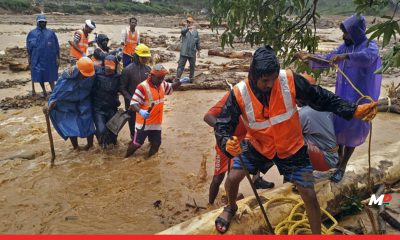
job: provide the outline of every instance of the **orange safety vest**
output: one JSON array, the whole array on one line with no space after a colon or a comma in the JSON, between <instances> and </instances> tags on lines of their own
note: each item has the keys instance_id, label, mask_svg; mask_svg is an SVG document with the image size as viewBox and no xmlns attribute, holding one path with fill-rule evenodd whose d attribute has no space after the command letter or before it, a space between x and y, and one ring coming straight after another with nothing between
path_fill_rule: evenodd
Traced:
<instances>
[{"instance_id":1,"label":"orange safety vest","mask_svg":"<svg viewBox=\"0 0 400 240\"><path fill-rule=\"evenodd\" d=\"M135 49L138 43L139 36L138 31L139 30L135 30L134 34L133 35L128 27L127 30L127 39L125 40L125 44L123 48L123 53L126 54L133 56L134 52L135 54Z\"/></svg>"},{"instance_id":2,"label":"orange safety vest","mask_svg":"<svg viewBox=\"0 0 400 240\"><path fill-rule=\"evenodd\" d=\"M158 87L154 85L150 82L150 75L146 80L139 84L143 86L145 90L144 103L139 107L144 110L149 109L152 103L155 103L153 107L148 118L146 119L146 123L145 130L161 130L161 125L163 117L163 112L164 102L165 90L162 82ZM138 113L136 113L136 129L142 129L144 122L144 118Z\"/></svg>"},{"instance_id":3,"label":"orange safety vest","mask_svg":"<svg viewBox=\"0 0 400 240\"><path fill-rule=\"evenodd\" d=\"M86 37L82 29L77 31L80 35L80 42L78 43L78 47L82 52L86 54L86 52L88 48L88 44L89 42L88 37ZM75 47L70 46L70 56L74 57L79 60L82 56L83 55L74 48Z\"/></svg>"},{"instance_id":4,"label":"orange safety vest","mask_svg":"<svg viewBox=\"0 0 400 240\"><path fill-rule=\"evenodd\" d=\"M303 136L295 99L296 97L294 78L291 70L281 70L278 77L273 86L271 93L269 105L264 107L264 114L263 111L263 106L256 97L252 91L248 80L239 82L233 89L236 99L242 113L242 119L247 130L246 138L256 150L268 159L273 159L276 154L280 159L287 158L295 154L304 144Z\"/></svg>"}]
</instances>

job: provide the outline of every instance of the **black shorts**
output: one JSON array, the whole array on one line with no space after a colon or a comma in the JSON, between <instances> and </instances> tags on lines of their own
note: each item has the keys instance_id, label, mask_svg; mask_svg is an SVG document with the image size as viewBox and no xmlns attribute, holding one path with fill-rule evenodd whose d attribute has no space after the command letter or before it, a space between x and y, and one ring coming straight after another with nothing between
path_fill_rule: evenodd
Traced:
<instances>
[{"instance_id":1,"label":"black shorts","mask_svg":"<svg viewBox=\"0 0 400 240\"><path fill-rule=\"evenodd\" d=\"M260 154L257 150L254 149L248 141L244 140L241 144L243 151L241 155L240 155L246 167L250 174L255 174L259 171L265 173L275 164L277 167L281 175L283 175L285 180L298 184L304 187L312 187L313 185L314 179L312 174L313 170L308 154L307 150L307 146L303 146L300 150L293 155L285 159L281 159L276 156L272 159L269 159ZM234 157L233 169L242 169L242 165L240 161L239 157Z\"/></svg>"},{"instance_id":2,"label":"black shorts","mask_svg":"<svg viewBox=\"0 0 400 240\"><path fill-rule=\"evenodd\" d=\"M144 144L144 140L145 141L147 137L149 141L152 145L161 145L161 130L146 130L142 131L137 129L135 131L135 135L133 139L133 143L136 145L140 146Z\"/></svg>"}]
</instances>

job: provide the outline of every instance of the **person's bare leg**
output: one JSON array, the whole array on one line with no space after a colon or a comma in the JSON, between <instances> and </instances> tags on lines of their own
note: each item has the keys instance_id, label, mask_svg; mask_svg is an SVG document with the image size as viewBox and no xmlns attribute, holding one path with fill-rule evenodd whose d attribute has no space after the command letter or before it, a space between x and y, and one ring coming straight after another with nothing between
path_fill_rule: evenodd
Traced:
<instances>
[{"instance_id":1,"label":"person's bare leg","mask_svg":"<svg viewBox=\"0 0 400 240\"><path fill-rule=\"evenodd\" d=\"M86 151L93 147L93 145L94 135L93 134L87 137L87 145L82 148L82 150L85 150Z\"/></svg>"},{"instance_id":2,"label":"person's bare leg","mask_svg":"<svg viewBox=\"0 0 400 240\"><path fill-rule=\"evenodd\" d=\"M330 179L334 182L338 183L339 182L341 181L345 173L345 171L347 164L355 149L355 147L348 147L344 146L343 149L343 154L341 158L340 155L339 156L340 162L338 167L334 173L332 175ZM339 147L339 152L340 153L340 149Z\"/></svg>"},{"instance_id":3,"label":"person's bare leg","mask_svg":"<svg viewBox=\"0 0 400 240\"><path fill-rule=\"evenodd\" d=\"M244 170L240 169L232 169L225 183L225 188L228 198L228 207L236 211L237 209L236 201L240 182L242 181L245 176L245 174ZM219 217L227 221L228 222L230 222L232 217L230 213L226 211L223 211L220 215ZM219 229L223 232L227 231L226 230L224 226L220 226Z\"/></svg>"},{"instance_id":4,"label":"person's bare leg","mask_svg":"<svg viewBox=\"0 0 400 240\"><path fill-rule=\"evenodd\" d=\"M50 82L49 83L49 84L51 88L52 92L54 89L54 85L55 87L54 81Z\"/></svg>"},{"instance_id":5,"label":"person's bare leg","mask_svg":"<svg viewBox=\"0 0 400 240\"><path fill-rule=\"evenodd\" d=\"M342 161L340 163L339 168L343 170L344 171L345 171L347 164L353 153L355 149L355 147L349 147L345 146L344 149Z\"/></svg>"},{"instance_id":6,"label":"person's bare leg","mask_svg":"<svg viewBox=\"0 0 400 240\"><path fill-rule=\"evenodd\" d=\"M225 172L223 173L213 176L212 180L210 184L209 191L209 204L214 204L214 202L218 194L219 190L219 188L225 176Z\"/></svg>"},{"instance_id":7,"label":"person's bare leg","mask_svg":"<svg viewBox=\"0 0 400 240\"><path fill-rule=\"evenodd\" d=\"M40 85L42 89L43 95L45 97L47 97L47 92L45 86L45 84L41 82Z\"/></svg>"},{"instance_id":8,"label":"person's bare leg","mask_svg":"<svg viewBox=\"0 0 400 240\"><path fill-rule=\"evenodd\" d=\"M32 96L35 96L36 94L34 83L32 80Z\"/></svg>"},{"instance_id":9,"label":"person's bare leg","mask_svg":"<svg viewBox=\"0 0 400 240\"><path fill-rule=\"evenodd\" d=\"M258 171L256 175L253 175L252 180L253 184L260 176L260 172Z\"/></svg>"},{"instance_id":10,"label":"person's bare leg","mask_svg":"<svg viewBox=\"0 0 400 240\"><path fill-rule=\"evenodd\" d=\"M304 203L307 215L310 224L311 230L313 234L321 234L321 212L320 207L314 188L314 186L308 188L295 184Z\"/></svg>"},{"instance_id":11,"label":"person's bare leg","mask_svg":"<svg viewBox=\"0 0 400 240\"><path fill-rule=\"evenodd\" d=\"M79 148L78 141L77 137L70 137L70 140L74 150L78 150Z\"/></svg>"}]
</instances>

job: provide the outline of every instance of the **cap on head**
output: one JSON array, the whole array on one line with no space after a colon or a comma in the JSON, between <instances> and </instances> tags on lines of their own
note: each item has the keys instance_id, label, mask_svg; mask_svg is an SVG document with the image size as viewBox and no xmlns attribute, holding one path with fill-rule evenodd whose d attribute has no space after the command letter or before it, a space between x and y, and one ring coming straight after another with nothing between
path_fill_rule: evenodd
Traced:
<instances>
[{"instance_id":1,"label":"cap on head","mask_svg":"<svg viewBox=\"0 0 400 240\"><path fill-rule=\"evenodd\" d=\"M36 17L36 22L47 22L47 20L45 16L46 15L41 14Z\"/></svg>"},{"instance_id":2,"label":"cap on head","mask_svg":"<svg viewBox=\"0 0 400 240\"><path fill-rule=\"evenodd\" d=\"M135 49L135 53L140 57L151 57L151 55L150 48L144 44L140 44L138 45L137 45Z\"/></svg>"},{"instance_id":3,"label":"cap on head","mask_svg":"<svg viewBox=\"0 0 400 240\"><path fill-rule=\"evenodd\" d=\"M191 22L195 21L194 20L191 16L188 16L186 20L186 21Z\"/></svg>"},{"instance_id":4,"label":"cap on head","mask_svg":"<svg viewBox=\"0 0 400 240\"><path fill-rule=\"evenodd\" d=\"M150 73L155 76L158 77L162 77L168 74L169 73L167 69L162 65L160 64L155 64Z\"/></svg>"},{"instance_id":5,"label":"cap on head","mask_svg":"<svg viewBox=\"0 0 400 240\"><path fill-rule=\"evenodd\" d=\"M94 63L90 58L86 57L82 57L77 61L76 65L81 74L86 77L90 77L94 76L95 72L94 65Z\"/></svg>"},{"instance_id":6,"label":"cap on head","mask_svg":"<svg viewBox=\"0 0 400 240\"><path fill-rule=\"evenodd\" d=\"M86 27L87 25L90 29L94 30L96 27L96 26L95 22L89 19L85 21Z\"/></svg>"}]
</instances>

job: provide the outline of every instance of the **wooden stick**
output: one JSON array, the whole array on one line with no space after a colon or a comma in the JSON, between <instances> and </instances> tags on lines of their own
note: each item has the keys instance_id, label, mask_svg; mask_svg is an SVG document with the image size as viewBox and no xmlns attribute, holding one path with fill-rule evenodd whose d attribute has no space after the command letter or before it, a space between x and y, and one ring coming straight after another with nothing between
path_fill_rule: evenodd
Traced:
<instances>
[{"instance_id":1,"label":"wooden stick","mask_svg":"<svg viewBox=\"0 0 400 240\"><path fill-rule=\"evenodd\" d=\"M400 223L388 213L385 211L381 213L380 212L380 216L391 226L397 230L400 231Z\"/></svg>"},{"instance_id":2,"label":"wooden stick","mask_svg":"<svg viewBox=\"0 0 400 240\"><path fill-rule=\"evenodd\" d=\"M361 228L364 235L368 234L368 232L366 228L363 220L361 219L363 218L359 218L357 222L358 222Z\"/></svg>"},{"instance_id":3,"label":"wooden stick","mask_svg":"<svg viewBox=\"0 0 400 240\"><path fill-rule=\"evenodd\" d=\"M379 207L377 218L378 226L378 234L386 234L386 224L384 220L384 219L379 215L385 211L385 205L381 204ZM378 188L378 189L375 194L377 196L379 196L383 194L385 189L386 188L384 184L381 184Z\"/></svg>"},{"instance_id":4,"label":"wooden stick","mask_svg":"<svg viewBox=\"0 0 400 240\"><path fill-rule=\"evenodd\" d=\"M273 230L272 226L269 220L264 207L258 194L253 182L241 156L242 155L238 155L238 157L240 161L246 176L249 182L255 196L261 210L267 225L269 232L273 235L275 234Z\"/></svg>"},{"instance_id":5,"label":"wooden stick","mask_svg":"<svg viewBox=\"0 0 400 240\"><path fill-rule=\"evenodd\" d=\"M188 207L198 209L206 209L206 207L198 206L192 205L194 204L186 203L185 206Z\"/></svg>"},{"instance_id":6,"label":"wooden stick","mask_svg":"<svg viewBox=\"0 0 400 240\"><path fill-rule=\"evenodd\" d=\"M337 226L333 229L345 235L355 235L357 234L340 226Z\"/></svg>"},{"instance_id":7,"label":"wooden stick","mask_svg":"<svg viewBox=\"0 0 400 240\"><path fill-rule=\"evenodd\" d=\"M47 108L47 106L46 105L43 109L43 114L44 112L46 122L48 135L50 144L51 154L52 155L51 160L51 165L49 166L53 167L54 166L55 158L56 158L55 153L53 140L51 128L50 123L49 114Z\"/></svg>"},{"instance_id":8,"label":"wooden stick","mask_svg":"<svg viewBox=\"0 0 400 240\"><path fill-rule=\"evenodd\" d=\"M366 212L370 220L373 230L373 234L378 234L377 225L375 220L374 215L370 208L367 206L365 206L364 209Z\"/></svg>"}]
</instances>

